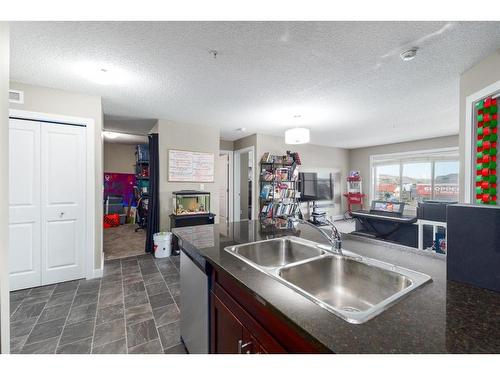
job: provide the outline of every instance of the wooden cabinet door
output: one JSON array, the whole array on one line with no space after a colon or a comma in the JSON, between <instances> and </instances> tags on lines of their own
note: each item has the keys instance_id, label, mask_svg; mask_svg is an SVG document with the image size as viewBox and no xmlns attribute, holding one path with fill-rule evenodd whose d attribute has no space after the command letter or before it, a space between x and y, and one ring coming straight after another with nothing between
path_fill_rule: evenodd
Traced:
<instances>
[{"instance_id":1,"label":"wooden cabinet door","mask_svg":"<svg viewBox=\"0 0 500 375\"><path fill-rule=\"evenodd\" d=\"M239 351L239 345L241 345L241 340L243 340L243 327L241 323L221 301L213 294L211 294L212 304L212 329L211 352L219 354L237 354Z\"/></svg>"}]
</instances>

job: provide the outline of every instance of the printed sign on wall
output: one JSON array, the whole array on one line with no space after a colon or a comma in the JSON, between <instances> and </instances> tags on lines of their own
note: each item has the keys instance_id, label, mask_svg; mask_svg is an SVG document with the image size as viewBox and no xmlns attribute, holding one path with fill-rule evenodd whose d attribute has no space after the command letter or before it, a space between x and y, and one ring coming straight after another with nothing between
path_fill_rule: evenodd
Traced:
<instances>
[{"instance_id":1,"label":"printed sign on wall","mask_svg":"<svg viewBox=\"0 0 500 375\"><path fill-rule=\"evenodd\" d=\"M169 150L168 155L168 180L171 182L214 182L214 153L208 153L177 150Z\"/></svg>"}]
</instances>

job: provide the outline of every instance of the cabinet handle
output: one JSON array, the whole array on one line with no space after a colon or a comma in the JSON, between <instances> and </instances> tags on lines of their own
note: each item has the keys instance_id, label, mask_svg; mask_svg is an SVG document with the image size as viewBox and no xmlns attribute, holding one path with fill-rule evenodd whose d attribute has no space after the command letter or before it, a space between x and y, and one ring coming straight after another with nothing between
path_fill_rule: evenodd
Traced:
<instances>
[{"instance_id":1,"label":"cabinet handle","mask_svg":"<svg viewBox=\"0 0 500 375\"><path fill-rule=\"evenodd\" d=\"M243 354L243 351L248 347L252 345L252 343L251 341L244 343L243 344L243 340L238 340L238 354ZM251 354L250 350L248 350L244 353L247 354Z\"/></svg>"}]
</instances>

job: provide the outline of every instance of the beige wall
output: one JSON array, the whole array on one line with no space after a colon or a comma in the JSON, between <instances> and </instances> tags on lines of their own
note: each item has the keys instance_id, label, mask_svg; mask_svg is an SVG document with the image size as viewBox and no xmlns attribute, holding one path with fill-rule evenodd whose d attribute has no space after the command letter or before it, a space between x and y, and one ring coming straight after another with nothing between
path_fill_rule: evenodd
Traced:
<instances>
[{"instance_id":1,"label":"beige wall","mask_svg":"<svg viewBox=\"0 0 500 375\"><path fill-rule=\"evenodd\" d=\"M464 195L463 188L465 183L464 178L465 167L465 133L466 111L466 99L469 95L473 94L490 85L500 80L500 50L498 50L462 74L460 78L460 90L459 135L460 133L459 147L461 159L460 168L460 201L464 202Z\"/></svg>"},{"instance_id":2,"label":"beige wall","mask_svg":"<svg viewBox=\"0 0 500 375\"><path fill-rule=\"evenodd\" d=\"M79 117L90 118L95 121L95 215L96 222L95 227L95 247L94 268L97 269L101 267L102 257L102 225L103 207L102 203L103 173L103 156L102 158L103 146L102 133L103 119L101 97L80 94L44 87L36 86L15 82L10 82L10 88L24 91L24 104L15 104L11 103L10 108L29 111Z\"/></svg>"},{"instance_id":3,"label":"beige wall","mask_svg":"<svg viewBox=\"0 0 500 375\"><path fill-rule=\"evenodd\" d=\"M234 150L234 143L233 141L223 140L221 138L220 143L220 149L223 150L231 151Z\"/></svg>"},{"instance_id":4,"label":"beige wall","mask_svg":"<svg viewBox=\"0 0 500 375\"><path fill-rule=\"evenodd\" d=\"M416 151L427 150L451 147L458 147L458 135L453 136L439 137L435 138L406 142L354 149L349 150L349 170L356 170L360 171L363 181L363 193L368 196L370 191L370 156L374 155L396 153L411 151ZM365 207L368 207L370 202L366 198L365 203Z\"/></svg>"},{"instance_id":5,"label":"beige wall","mask_svg":"<svg viewBox=\"0 0 500 375\"><path fill-rule=\"evenodd\" d=\"M262 156L266 151L276 155L285 154L287 150L299 153L302 164L299 170L310 172L326 172L333 173L340 170L341 176L341 180L344 180L348 172L349 163L348 158L349 152L347 149L309 144L299 145L286 145L283 137L258 134L256 138L256 181L259 181L260 167L259 163ZM327 215L338 215L342 213L344 209L344 202L341 200L341 204L334 207L326 208ZM256 184L256 202L259 202L258 197L259 193L258 184ZM340 183L341 193L344 191L345 184ZM260 209L258 204L256 210ZM251 142L252 138L246 141Z\"/></svg>"},{"instance_id":6,"label":"beige wall","mask_svg":"<svg viewBox=\"0 0 500 375\"><path fill-rule=\"evenodd\" d=\"M135 145L127 144L104 142L104 148L103 152L104 162L104 172L113 173L124 173L135 174Z\"/></svg>"},{"instance_id":7,"label":"beige wall","mask_svg":"<svg viewBox=\"0 0 500 375\"><path fill-rule=\"evenodd\" d=\"M252 146L256 147L257 141L257 134L255 134L233 141L234 149L235 150L237 150Z\"/></svg>"},{"instance_id":8,"label":"beige wall","mask_svg":"<svg viewBox=\"0 0 500 375\"><path fill-rule=\"evenodd\" d=\"M168 182L168 150L172 149L203 152L213 153L216 158L219 154L219 130L211 127L176 123L166 120L158 120L159 148L160 190L160 226L161 230L168 230L170 227L170 220L169 215L173 212L172 199L172 191L189 189L194 190L200 190L200 183L190 183ZM216 222L218 222L219 200L219 193L218 184L220 180L220 172L218 167L218 163L215 163L215 177L213 183L203 183L205 191L211 192L211 200L210 204L211 212L216 214Z\"/></svg>"},{"instance_id":9,"label":"beige wall","mask_svg":"<svg viewBox=\"0 0 500 375\"><path fill-rule=\"evenodd\" d=\"M8 99L9 77L9 30L7 22L0 22L0 177L0 210L1 214L0 217L0 353L4 354L9 353L10 347L10 340L9 317L10 313L9 300L8 234L8 177L8 149L9 145L8 138Z\"/></svg>"}]
</instances>

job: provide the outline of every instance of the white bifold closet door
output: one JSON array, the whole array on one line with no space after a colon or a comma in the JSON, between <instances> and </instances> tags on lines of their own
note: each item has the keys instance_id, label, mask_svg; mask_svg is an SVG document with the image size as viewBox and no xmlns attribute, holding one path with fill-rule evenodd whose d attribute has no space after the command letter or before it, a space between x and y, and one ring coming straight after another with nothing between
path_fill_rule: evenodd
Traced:
<instances>
[{"instance_id":1,"label":"white bifold closet door","mask_svg":"<svg viewBox=\"0 0 500 375\"><path fill-rule=\"evenodd\" d=\"M11 119L9 129L9 258L10 284L11 290L22 289L41 284L41 209L40 202L41 198L40 171L40 135L41 131L40 124L36 122Z\"/></svg>"},{"instance_id":2,"label":"white bifold closet door","mask_svg":"<svg viewBox=\"0 0 500 375\"><path fill-rule=\"evenodd\" d=\"M85 128L80 126L10 119L10 194L10 252L11 290L19 289L82 278L84 274L85 192Z\"/></svg>"}]
</instances>

